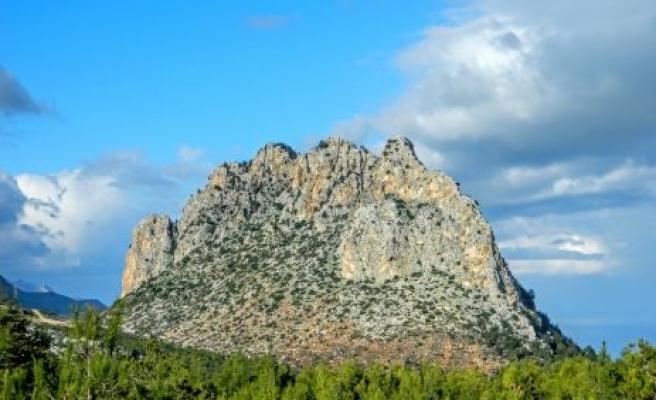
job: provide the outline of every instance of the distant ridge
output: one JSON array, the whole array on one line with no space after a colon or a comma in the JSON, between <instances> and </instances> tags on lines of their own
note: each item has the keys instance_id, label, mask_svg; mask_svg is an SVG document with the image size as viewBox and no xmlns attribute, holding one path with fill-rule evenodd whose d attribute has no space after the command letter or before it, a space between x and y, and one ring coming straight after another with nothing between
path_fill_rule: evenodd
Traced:
<instances>
[{"instance_id":1,"label":"distant ridge","mask_svg":"<svg viewBox=\"0 0 656 400\"><path fill-rule=\"evenodd\" d=\"M7 297L15 299L21 307L28 309L37 309L55 315L63 317L70 317L75 310L82 310L89 307L102 311L108 307L98 300L92 299L75 299L55 292L46 285L35 285L31 283L23 281L10 282L0 275L0 288Z\"/></svg>"},{"instance_id":2,"label":"distant ridge","mask_svg":"<svg viewBox=\"0 0 656 400\"><path fill-rule=\"evenodd\" d=\"M21 280L17 280L9 282L14 286L20 290L24 292L39 293L43 293L56 292L51 288L44 284L37 285L33 283Z\"/></svg>"}]
</instances>

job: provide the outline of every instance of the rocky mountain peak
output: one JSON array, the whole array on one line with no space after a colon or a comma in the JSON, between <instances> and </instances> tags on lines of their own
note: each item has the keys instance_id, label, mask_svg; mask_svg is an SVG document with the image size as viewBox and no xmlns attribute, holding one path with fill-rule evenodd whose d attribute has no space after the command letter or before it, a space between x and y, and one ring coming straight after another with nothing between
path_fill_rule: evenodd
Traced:
<instances>
[{"instance_id":1,"label":"rocky mountain peak","mask_svg":"<svg viewBox=\"0 0 656 400\"><path fill-rule=\"evenodd\" d=\"M384 159L400 164L407 165L414 167L423 167L423 165L417 156L415 152L413 143L407 138L403 136L398 136L391 138L387 141L382 154Z\"/></svg>"},{"instance_id":2,"label":"rocky mountain peak","mask_svg":"<svg viewBox=\"0 0 656 400\"><path fill-rule=\"evenodd\" d=\"M291 147L281 143L269 143L259 150L251 162L252 168L256 171L269 169L274 171L280 168L281 166L286 165L296 158L297 154Z\"/></svg>"},{"instance_id":3,"label":"rocky mountain peak","mask_svg":"<svg viewBox=\"0 0 656 400\"><path fill-rule=\"evenodd\" d=\"M355 147L353 144L337 136L330 136L325 139L321 140L315 148L329 148L338 149L342 146Z\"/></svg>"},{"instance_id":4,"label":"rocky mountain peak","mask_svg":"<svg viewBox=\"0 0 656 400\"><path fill-rule=\"evenodd\" d=\"M380 157L336 136L322 141L308 153L298 153L284 144L267 144L248 162L222 164L212 172L206 186L189 200L177 222L165 216L149 217L136 227L123 274L123 294L128 304L127 327L185 344L228 351L238 347L253 353L273 352L301 364L315 357L337 360L348 355L359 358L362 351L377 360L398 361L399 353L444 360L455 347L477 359L500 357L485 339L500 332L527 345L548 346L544 335L548 328L508 269L494 241L493 234L474 200L461 193L457 184L444 173L427 169L416 156L412 143L402 136L389 139Z\"/></svg>"}]
</instances>

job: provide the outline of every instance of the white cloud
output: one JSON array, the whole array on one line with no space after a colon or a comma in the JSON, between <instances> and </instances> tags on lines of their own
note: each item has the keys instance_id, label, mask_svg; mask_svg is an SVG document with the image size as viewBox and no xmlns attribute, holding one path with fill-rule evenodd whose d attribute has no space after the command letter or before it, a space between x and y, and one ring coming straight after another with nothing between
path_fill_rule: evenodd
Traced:
<instances>
[{"instance_id":1,"label":"white cloud","mask_svg":"<svg viewBox=\"0 0 656 400\"><path fill-rule=\"evenodd\" d=\"M386 107L371 115L358 115L337 125L336 132L358 140L372 134L394 135L402 133L438 152L449 161L450 171L456 174L466 173L474 165L488 172L520 165L537 167L560 162L568 162L577 157L614 157L624 159L639 155L649 164L656 162L656 156L647 150L656 146L656 95L656 76L648 71L656 70L656 3L644 0L581 2L574 3L559 0L542 5L519 1L482 1L470 2L475 12L466 12L466 18L453 21L450 25L429 27L418 42L399 52L394 64L410 79L406 90Z\"/></svg>"},{"instance_id":2,"label":"white cloud","mask_svg":"<svg viewBox=\"0 0 656 400\"><path fill-rule=\"evenodd\" d=\"M500 135L499 131L490 122L498 123L504 120L526 120L532 118L538 110L546 108L554 96L553 89L535 66L535 52L540 40L539 33L530 28L519 26L506 18L486 17L455 27L438 27L427 30L421 41L399 54L395 63L412 78L412 82L407 91L394 103L374 117L357 116L351 123L355 131L371 130L389 134L403 132L429 142L435 140L440 142ZM341 127L342 132L348 132L348 123ZM507 130L502 135L519 133Z\"/></svg>"},{"instance_id":3,"label":"white cloud","mask_svg":"<svg viewBox=\"0 0 656 400\"><path fill-rule=\"evenodd\" d=\"M522 275L642 274L653 277L649 239L656 233L649 223L656 213L653 206L656 195L656 95L656 23L656 3L650 0L555 1L482 0L466 2L467 9L448 12L453 17L445 25L427 28L417 42L398 52L393 64L407 77L408 85L397 98L375 113L355 116L336 125L336 133L364 143L368 138L404 134L414 141L419 156L429 167L442 169L461 182L463 190L480 201L512 270Z\"/></svg>"},{"instance_id":4,"label":"white cloud","mask_svg":"<svg viewBox=\"0 0 656 400\"><path fill-rule=\"evenodd\" d=\"M561 234L549 235L521 236L499 242L498 244L501 249L516 250L551 251L571 252L583 255L605 255L607 252L607 248L600 239L585 236L577 234L573 234L559 233Z\"/></svg>"},{"instance_id":5,"label":"white cloud","mask_svg":"<svg viewBox=\"0 0 656 400\"><path fill-rule=\"evenodd\" d=\"M510 268L517 274L569 275L592 274L605 273L613 269L615 263L609 259L609 250L601 238L572 233L557 233L555 234L522 235L499 241L498 245L505 254L509 254L508 261Z\"/></svg>"},{"instance_id":6,"label":"white cloud","mask_svg":"<svg viewBox=\"0 0 656 400\"><path fill-rule=\"evenodd\" d=\"M502 253L514 272L525 274L557 275L564 274L605 274L629 276L645 275L645 279L653 274L651 259L653 236L656 232L656 208L652 203L561 213L557 210L533 216L517 215L491 222Z\"/></svg>"},{"instance_id":7,"label":"white cloud","mask_svg":"<svg viewBox=\"0 0 656 400\"><path fill-rule=\"evenodd\" d=\"M12 252L11 256L21 268L60 268L82 266L93 264L120 263L121 254L130 239L131 231L138 221L149 214L162 212L177 213L190 192L201 184L209 171L209 167L183 161L172 164L158 166L147 163L139 153L129 151L109 154L74 169L61 171L50 175L23 174L0 181L13 182L13 186L0 185L0 203L13 203L11 215L5 216L14 222L10 225L1 223L5 213L0 213L0 237L6 243L23 243L26 252ZM38 258L29 259L29 250L39 246ZM0 251L0 258L10 258Z\"/></svg>"},{"instance_id":8,"label":"white cloud","mask_svg":"<svg viewBox=\"0 0 656 400\"><path fill-rule=\"evenodd\" d=\"M70 265L79 264L79 255L89 251L98 251L96 238L124 212L129 202L129 193L117 186L115 177L102 175L88 176L80 169L65 171L53 176L44 176L28 174L16 176L19 187L29 200L20 219L21 223L33 227L42 233L44 242L55 251L71 255L66 262Z\"/></svg>"},{"instance_id":9,"label":"white cloud","mask_svg":"<svg viewBox=\"0 0 656 400\"><path fill-rule=\"evenodd\" d=\"M623 165L613 169L601 175L593 175L573 177L562 177L554 181L548 189L542 191L536 195L537 198L556 197L558 196L602 193L614 190L637 188L649 189L654 194L656 193L654 185L656 182L656 167L635 165L629 161Z\"/></svg>"},{"instance_id":10,"label":"white cloud","mask_svg":"<svg viewBox=\"0 0 656 400\"><path fill-rule=\"evenodd\" d=\"M515 274L522 275L534 274L549 275L586 275L603 273L608 270L608 265L602 261L594 260L551 259L545 260L541 260L533 259L529 260L515 259L510 259L507 264Z\"/></svg>"}]
</instances>

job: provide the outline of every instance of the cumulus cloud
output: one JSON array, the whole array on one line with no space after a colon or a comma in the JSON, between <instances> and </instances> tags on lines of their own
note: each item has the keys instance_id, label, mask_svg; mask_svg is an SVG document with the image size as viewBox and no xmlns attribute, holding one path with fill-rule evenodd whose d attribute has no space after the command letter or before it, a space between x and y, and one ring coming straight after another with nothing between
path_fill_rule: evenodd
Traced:
<instances>
[{"instance_id":1,"label":"cumulus cloud","mask_svg":"<svg viewBox=\"0 0 656 400\"><path fill-rule=\"evenodd\" d=\"M24 212L20 220L22 224L39 230L45 243L55 252L70 255L66 260L56 260L66 264L59 267L80 265L80 255L86 252L97 250L98 237L122 212L126 207L129 198L127 193L117 185L117 178L106 175L89 175L80 169L69 171L65 171L53 176L47 176L24 174L16 177L20 189L31 200L24 206Z\"/></svg>"},{"instance_id":2,"label":"cumulus cloud","mask_svg":"<svg viewBox=\"0 0 656 400\"><path fill-rule=\"evenodd\" d=\"M656 5L652 2L634 0L626 2L606 2L598 9L598 2L550 2L551 6L540 6L518 1L505 2L485 1L473 4L481 11L474 17L454 24L427 29L419 41L397 55L395 65L410 78L408 88L398 99L374 115L360 116L338 125L338 131L355 138L374 133L392 135L401 132L446 155L454 168L467 169L471 155L481 153L476 162L488 166L500 166L527 163L548 163L583 156L615 155L619 152L639 153L654 161L644 146L655 143L656 116L652 111L656 105L656 75L647 72L656 68ZM578 13L586 18L562 18L562 14Z\"/></svg>"},{"instance_id":3,"label":"cumulus cloud","mask_svg":"<svg viewBox=\"0 0 656 400\"><path fill-rule=\"evenodd\" d=\"M611 243L627 208L651 204L656 196L656 124L656 75L649 71L656 70L656 3L648 0L570 2L563 0L544 2L473 0L464 3L465 7L449 10L445 15L447 22L424 30L416 42L398 52L392 65L407 77L408 85L397 98L375 113L355 116L336 125L335 132L361 142L373 137L405 134L414 140L420 157L428 166L443 169L463 183L462 188L480 201L493 225L504 239L505 251L516 263L517 272L558 274L606 272L621 264ZM609 219L598 238L588 229L590 225L581 215L593 216L597 211ZM539 226L536 221L550 221L536 230L518 226L507 229L516 216ZM624 241L637 242L633 237L623 235ZM596 247L594 255L582 251Z\"/></svg>"},{"instance_id":4,"label":"cumulus cloud","mask_svg":"<svg viewBox=\"0 0 656 400\"><path fill-rule=\"evenodd\" d=\"M139 152L125 151L113 153L85 163L79 167L47 175L31 174L22 174L12 177L6 174L0 174L0 239L8 246L1 246L0 257L3 265L10 263L15 271L48 270L83 266L87 269L120 269L125 248L130 238L130 234L137 221L150 213L165 212L179 212L182 206L181 202L192 189L200 185L207 175L208 167L181 161L173 164L155 165L148 163Z\"/></svg>"}]
</instances>

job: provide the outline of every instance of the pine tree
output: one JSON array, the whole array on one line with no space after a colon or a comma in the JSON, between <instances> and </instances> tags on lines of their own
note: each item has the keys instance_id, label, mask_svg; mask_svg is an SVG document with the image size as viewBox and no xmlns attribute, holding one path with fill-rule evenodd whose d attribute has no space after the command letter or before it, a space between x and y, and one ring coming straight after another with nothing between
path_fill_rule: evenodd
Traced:
<instances>
[{"instance_id":1,"label":"pine tree","mask_svg":"<svg viewBox=\"0 0 656 400\"><path fill-rule=\"evenodd\" d=\"M1 400L9 400L22 399L27 397L26 389L27 385L27 371L23 368L15 368L13 369L5 369L2 381L2 391L0 392Z\"/></svg>"},{"instance_id":2,"label":"pine tree","mask_svg":"<svg viewBox=\"0 0 656 400\"><path fill-rule=\"evenodd\" d=\"M656 347L652 346L645 340L640 340L636 343L631 344L623 350L621 358L618 363L619 381L617 387L619 394L627 398L642 399L654 399L656 396Z\"/></svg>"},{"instance_id":3,"label":"pine tree","mask_svg":"<svg viewBox=\"0 0 656 400\"><path fill-rule=\"evenodd\" d=\"M43 360L35 360L33 368L33 373L34 379L32 392L31 397L32 400L49 400L53 398L50 386L46 378L46 372L44 366Z\"/></svg>"},{"instance_id":4,"label":"pine tree","mask_svg":"<svg viewBox=\"0 0 656 400\"><path fill-rule=\"evenodd\" d=\"M19 309L12 307L0 307L0 369L22 367L24 366L29 367L32 363L34 359L41 359L45 357L50 347L50 337L37 327L31 326L29 322L21 313Z\"/></svg>"}]
</instances>

